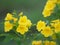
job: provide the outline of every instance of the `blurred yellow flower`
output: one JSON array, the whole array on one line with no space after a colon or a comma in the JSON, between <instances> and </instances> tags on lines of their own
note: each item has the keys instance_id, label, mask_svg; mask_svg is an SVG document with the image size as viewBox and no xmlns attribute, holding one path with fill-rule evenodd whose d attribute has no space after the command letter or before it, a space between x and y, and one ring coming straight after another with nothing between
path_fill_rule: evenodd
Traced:
<instances>
[{"instance_id":1,"label":"blurred yellow flower","mask_svg":"<svg viewBox=\"0 0 60 45\"><path fill-rule=\"evenodd\" d=\"M6 15L5 20L12 20L13 16L12 14L8 13L7 12L7 17Z\"/></svg>"},{"instance_id":2,"label":"blurred yellow flower","mask_svg":"<svg viewBox=\"0 0 60 45\"><path fill-rule=\"evenodd\" d=\"M42 31L40 30L43 29L46 25L46 23L45 22L40 20L40 21L37 22L37 26L36 26L38 31Z\"/></svg>"},{"instance_id":3,"label":"blurred yellow flower","mask_svg":"<svg viewBox=\"0 0 60 45\"><path fill-rule=\"evenodd\" d=\"M14 17L13 16L13 15L9 13L7 13L7 17L6 15L5 20L9 20L7 21L12 20L13 20L15 24L15 22L19 19Z\"/></svg>"},{"instance_id":4,"label":"blurred yellow flower","mask_svg":"<svg viewBox=\"0 0 60 45\"><path fill-rule=\"evenodd\" d=\"M52 11L46 10L45 9L42 13L44 17L47 17L51 15Z\"/></svg>"},{"instance_id":5,"label":"blurred yellow flower","mask_svg":"<svg viewBox=\"0 0 60 45\"><path fill-rule=\"evenodd\" d=\"M52 27L54 27L54 30L56 33L60 32L60 20L58 18L57 20L53 20L51 24Z\"/></svg>"},{"instance_id":6,"label":"blurred yellow flower","mask_svg":"<svg viewBox=\"0 0 60 45\"><path fill-rule=\"evenodd\" d=\"M17 32L23 35L28 31L28 28L27 27L23 25L19 25L16 30Z\"/></svg>"},{"instance_id":7,"label":"blurred yellow flower","mask_svg":"<svg viewBox=\"0 0 60 45\"><path fill-rule=\"evenodd\" d=\"M26 25L27 21L27 16L20 16L20 18L18 22L18 24L21 24Z\"/></svg>"},{"instance_id":8,"label":"blurred yellow flower","mask_svg":"<svg viewBox=\"0 0 60 45\"><path fill-rule=\"evenodd\" d=\"M57 22L54 26L55 30L56 33L60 32L60 22L58 24Z\"/></svg>"},{"instance_id":9,"label":"blurred yellow flower","mask_svg":"<svg viewBox=\"0 0 60 45\"><path fill-rule=\"evenodd\" d=\"M32 24L31 22L32 21L28 19L27 21L27 25L25 25L29 28L30 28Z\"/></svg>"},{"instance_id":10,"label":"blurred yellow flower","mask_svg":"<svg viewBox=\"0 0 60 45\"><path fill-rule=\"evenodd\" d=\"M48 0L46 4L42 13L44 17L46 17L50 16L56 6L56 4L57 0Z\"/></svg>"},{"instance_id":11,"label":"blurred yellow flower","mask_svg":"<svg viewBox=\"0 0 60 45\"><path fill-rule=\"evenodd\" d=\"M27 19L27 16L21 16L18 22L19 25L24 25L28 27L31 27L32 23L31 24L31 20Z\"/></svg>"},{"instance_id":12,"label":"blurred yellow flower","mask_svg":"<svg viewBox=\"0 0 60 45\"><path fill-rule=\"evenodd\" d=\"M12 25L9 21L5 21L4 24L4 30L5 32L9 32L13 27L13 23Z\"/></svg>"},{"instance_id":13,"label":"blurred yellow flower","mask_svg":"<svg viewBox=\"0 0 60 45\"><path fill-rule=\"evenodd\" d=\"M50 27L51 26L46 26L48 27L45 27L42 29L41 34L42 34L46 37L48 37L52 35L53 33L53 32Z\"/></svg>"},{"instance_id":14,"label":"blurred yellow flower","mask_svg":"<svg viewBox=\"0 0 60 45\"><path fill-rule=\"evenodd\" d=\"M49 10L53 10L55 8L56 4L53 3L55 2L49 1L46 3L45 9Z\"/></svg>"},{"instance_id":15,"label":"blurred yellow flower","mask_svg":"<svg viewBox=\"0 0 60 45\"><path fill-rule=\"evenodd\" d=\"M33 40L32 45L42 45L42 41L34 41Z\"/></svg>"},{"instance_id":16,"label":"blurred yellow flower","mask_svg":"<svg viewBox=\"0 0 60 45\"><path fill-rule=\"evenodd\" d=\"M56 45L56 42L52 41L51 40L50 45Z\"/></svg>"},{"instance_id":17,"label":"blurred yellow flower","mask_svg":"<svg viewBox=\"0 0 60 45\"><path fill-rule=\"evenodd\" d=\"M57 42L51 41L46 40L45 42L44 40L44 45L56 45L56 43Z\"/></svg>"},{"instance_id":18,"label":"blurred yellow flower","mask_svg":"<svg viewBox=\"0 0 60 45\"><path fill-rule=\"evenodd\" d=\"M45 42L44 40L44 45L50 45L48 40L46 40Z\"/></svg>"},{"instance_id":19,"label":"blurred yellow flower","mask_svg":"<svg viewBox=\"0 0 60 45\"><path fill-rule=\"evenodd\" d=\"M57 4L60 4L60 0L57 0Z\"/></svg>"}]
</instances>

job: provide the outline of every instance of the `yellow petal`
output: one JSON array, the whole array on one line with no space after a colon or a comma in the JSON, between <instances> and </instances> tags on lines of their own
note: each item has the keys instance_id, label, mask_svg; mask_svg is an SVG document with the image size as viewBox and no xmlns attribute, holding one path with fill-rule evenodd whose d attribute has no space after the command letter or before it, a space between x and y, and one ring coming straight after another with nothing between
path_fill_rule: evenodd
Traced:
<instances>
[{"instance_id":1,"label":"yellow petal","mask_svg":"<svg viewBox=\"0 0 60 45\"><path fill-rule=\"evenodd\" d=\"M13 27L13 23L12 25L9 21L6 21L4 24L4 30L5 32L9 32Z\"/></svg>"},{"instance_id":2,"label":"yellow petal","mask_svg":"<svg viewBox=\"0 0 60 45\"><path fill-rule=\"evenodd\" d=\"M16 30L17 32L23 35L28 31L28 28L27 27L23 25L19 25Z\"/></svg>"},{"instance_id":3,"label":"yellow petal","mask_svg":"<svg viewBox=\"0 0 60 45\"><path fill-rule=\"evenodd\" d=\"M45 37L48 37L52 35L53 33L53 32L49 26L45 27L44 27L41 32Z\"/></svg>"},{"instance_id":4,"label":"yellow petal","mask_svg":"<svg viewBox=\"0 0 60 45\"><path fill-rule=\"evenodd\" d=\"M34 41L33 40L32 45L42 45L42 41Z\"/></svg>"},{"instance_id":5,"label":"yellow petal","mask_svg":"<svg viewBox=\"0 0 60 45\"><path fill-rule=\"evenodd\" d=\"M37 26L36 26L38 31L41 31L41 29L44 29L42 28L46 26L46 23L45 22L40 20L40 21L37 22Z\"/></svg>"},{"instance_id":6,"label":"yellow petal","mask_svg":"<svg viewBox=\"0 0 60 45\"><path fill-rule=\"evenodd\" d=\"M8 13L7 12L7 17L6 15L5 20L12 20L13 16L12 14Z\"/></svg>"}]
</instances>

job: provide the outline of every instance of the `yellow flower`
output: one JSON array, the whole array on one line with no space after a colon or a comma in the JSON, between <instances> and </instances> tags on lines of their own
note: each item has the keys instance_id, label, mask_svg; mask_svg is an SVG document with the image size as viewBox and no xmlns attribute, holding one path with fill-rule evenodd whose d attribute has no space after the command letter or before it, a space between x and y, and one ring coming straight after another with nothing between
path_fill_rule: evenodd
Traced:
<instances>
[{"instance_id":1,"label":"yellow flower","mask_svg":"<svg viewBox=\"0 0 60 45\"><path fill-rule=\"evenodd\" d=\"M9 32L13 27L13 23L12 25L9 21L6 21L4 24L4 30L5 32Z\"/></svg>"},{"instance_id":2,"label":"yellow flower","mask_svg":"<svg viewBox=\"0 0 60 45\"><path fill-rule=\"evenodd\" d=\"M25 26L30 27L31 27L32 23L30 22L32 21L28 19L27 21L27 25Z\"/></svg>"},{"instance_id":3,"label":"yellow flower","mask_svg":"<svg viewBox=\"0 0 60 45\"><path fill-rule=\"evenodd\" d=\"M23 35L28 31L28 28L27 27L23 25L19 25L16 30L17 32Z\"/></svg>"},{"instance_id":4,"label":"yellow flower","mask_svg":"<svg viewBox=\"0 0 60 45\"><path fill-rule=\"evenodd\" d=\"M44 40L44 45L56 45L56 43L57 42L51 41L46 40L45 42Z\"/></svg>"},{"instance_id":5,"label":"yellow flower","mask_svg":"<svg viewBox=\"0 0 60 45\"><path fill-rule=\"evenodd\" d=\"M7 12L7 17L6 15L5 20L12 20L13 16L12 14L8 13Z\"/></svg>"},{"instance_id":6,"label":"yellow flower","mask_svg":"<svg viewBox=\"0 0 60 45\"><path fill-rule=\"evenodd\" d=\"M54 2L50 1L49 0L46 4L45 9L49 10L53 10L55 8L56 4Z\"/></svg>"},{"instance_id":7,"label":"yellow flower","mask_svg":"<svg viewBox=\"0 0 60 45\"><path fill-rule=\"evenodd\" d=\"M47 17L51 15L52 11L46 10L45 9L42 13L44 17Z\"/></svg>"},{"instance_id":8,"label":"yellow flower","mask_svg":"<svg viewBox=\"0 0 60 45\"><path fill-rule=\"evenodd\" d=\"M18 24L21 24L26 25L27 21L27 16L21 16L18 22Z\"/></svg>"},{"instance_id":9,"label":"yellow flower","mask_svg":"<svg viewBox=\"0 0 60 45\"><path fill-rule=\"evenodd\" d=\"M57 4L60 4L60 0L57 0Z\"/></svg>"},{"instance_id":10,"label":"yellow flower","mask_svg":"<svg viewBox=\"0 0 60 45\"><path fill-rule=\"evenodd\" d=\"M44 45L51 45L48 43L50 42L46 40L45 42L44 40Z\"/></svg>"},{"instance_id":11,"label":"yellow flower","mask_svg":"<svg viewBox=\"0 0 60 45\"><path fill-rule=\"evenodd\" d=\"M32 45L42 45L42 41L34 41L33 40Z\"/></svg>"},{"instance_id":12,"label":"yellow flower","mask_svg":"<svg viewBox=\"0 0 60 45\"><path fill-rule=\"evenodd\" d=\"M32 25L31 20L27 19L27 16L21 16L18 22L20 26L21 25L24 25L28 27L32 27L30 26Z\"/></svg>"},{"instance_id":13,"label":"yellow flower","mask_svg":"<svg viewBox=\"0 0 60 45\"><path fill-rule=\"evenodd\" d=\"M58 24L57 22L54 26L55 30L56 33L60 32L60 22Z\"/></svg>"},{"instance_id":14,"label":"yellow flower","mask_svg":"<svg viewBox=\"0 0 60 45\"><path fill-rule=\"evenodd\" d=\"M56 45L56 42L52 41L51 40L50 45Z\"/></svg>"},{"instance_id":15,"label":"yellow flower","mask_svg":"<svg viewBox=\"0 0 60 45\"><path fill-rule=\"evenodd\" d=\"M48 37L52 35L53 33L53 32L49 26L45 27L44 27L41 32L45 37Z\"/></svg>"},{"instance_id":16,"label":"yellow flower","mask_svg":"<svg viewBox=\"0 0 60 45\"><path fill-rule=\"evenodd\" d=\"M42 31L40 30L43 29L46 25L46 23L45 22L40 20L40 21L37 22L37 26L36 26L38 31Z\"/></svg>"},{"instance_id":17,"label":"yellow flower","mask_svg":"<svg viewBox=\"0 0 60 45\"><path fill-rule=\"evenodd\" d=\"M54 23L51 23L51 26L54 27L54 31L57 33L60 32L60 20L59 19L51 21Z\"/></svg>"},{"instance_id":18,"label":"yellow flower","mask_svg":"<svg viewBox=\"0 0 60 45\"><path fill-rule=\"evenodd\" d=\"M8 13L7 12L7 17L6 15L5 20L9 20L7 21L12 20L14 21L14 24L18 19L14 17L13 16L12 14Z\"/></svg>"},{"instance_id":19,"label":"yellow flower","mask_svg":"<svg viewBox=\"0 0 60 45\"><path fill-rule=\"evenodd\" d=\"M56 6L56 4L57 0L48 0L46 4L42 13L44 17L46 17L50 16Z\"/></svg>"}]
</instances>

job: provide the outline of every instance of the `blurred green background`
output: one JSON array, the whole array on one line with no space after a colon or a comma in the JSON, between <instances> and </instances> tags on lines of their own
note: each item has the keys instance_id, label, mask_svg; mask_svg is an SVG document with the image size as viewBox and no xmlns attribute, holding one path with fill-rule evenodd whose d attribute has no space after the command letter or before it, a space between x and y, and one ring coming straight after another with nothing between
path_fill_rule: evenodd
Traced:
<instances>
[{"instance_id":1,"label":"blurred green background","mask_svg":"<svg viewBox=\"0 0 60 45\"><path fill-rule=\"evenodd\" d=\"M8 12L13 12L13 10L16 10L17 12L23 11L25 15L27 15L28 17L31 18L31 20L34 22L38 21L41 18L42 15L41 15L41 13L46 2L46 0L0 0L0 18L1 20L0 21L6 16L6 13L8 13ZM33 20L32 19L33 18ZM35 19L35 20L34 19ZM34 21L33 20L34 20Z\"/></svg>"},{"instance_id":2,"label":"blurred green background","mask_svg":"<svg viewBox=\"0 0 60 45\"><path fill-rule=\"evenodd\" d=\"M29 19L31 19L32 23L36 23L37 21L39 21L39 20L53 20L51 18L55 16L49 17L48 18L45 18L42 16L42 11L47 0L0 0L0 22L4 21L4 19L6 15L8 12L12 13L15 10L17 11L18 14L20 12L23 11L25 15L27 15ZM3 37L0 37L0 45L17 45L16 41L12 40L7 43L5 43L2 41L4 38ZM0 24L0 33L2 33L4 29L3 26L1 26L2 24ZM54 17L53 19L55 19ZM56 17L56 16L55 17ZM57 17L58 18L58 17ZM2 28L1 28L2 27ZM23 45L23 44L22 44Z\"/></svg>"}]
</instances>

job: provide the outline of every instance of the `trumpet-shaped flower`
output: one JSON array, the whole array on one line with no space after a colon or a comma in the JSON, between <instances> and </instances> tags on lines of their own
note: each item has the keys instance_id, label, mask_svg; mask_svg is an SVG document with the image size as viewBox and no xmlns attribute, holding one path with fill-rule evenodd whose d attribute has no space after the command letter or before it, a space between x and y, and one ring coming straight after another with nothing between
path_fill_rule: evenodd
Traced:
<instances>
[{"instance_id":1,"label":"trumpet-shaped flower","mask_svg":"<svg viewBox=\"0 0 60 45\"><path fill-rule=\"evenodd\" d=\"M17 32L23 35L28 31L28 28L27 27L23 25L19 25L16 30Z\"/></svg>"},{"instance_id":2,"label":"trumpet-shaped flower","mask_svg":"<svg viewBox=\"0 0 60 45\"><path fill-rule=\"evenodd\" d=\"M30 20L26 18L28 17L26 16L21 16L18 22L20 26L21 25L24 25L28 27L30 27L32 24Z\"/></svg>"},{"instance_id":3,"label":"trumpet-shaped flower","mask_svg":"<svg viewBox=\"0 0 60 45\"><path fill-rule=\"evenodd\" d=\"M42 31L40 30L43 29L46 25L46 23L45 22L40 20L40 21L37 22L37 26L36 26L38 31Z\"/></svg>"},{"instance_id":4,"label":"trumpet-shaped flower","mask_svg":"<svg viewBox=\"0 0 60 45\"><path fill-rule=\"evenodd\" d=\"M51 23L51 26L54 27L54 31L57 33L60 32L60 20L59 19L51 21L54 23Z\"/></svg>"},{"instance_id":5,"label":"trumpet-shaped flower","mask_svg":"<svg viewBox=\"0 0 60 45\"><path fill-rule=\"evenodd\" d=\"M18 24L21 24L26 25L27 21L27 17L25 16L21 16L18 22Z\"/></svg>"},{"instance_id":6,"label":"trumpet-shaped flower","mask_svg":"<svg viewBox=\"0 0 60 45\"><path fill-rule=\"evenodd\" d=\"M46 10L45 9L42 13L44 17L47 17L51 15L52 11Z\"/></svg>"},{"instance_id":7,"label":"trumpet-shaped flower","mask_svg":"<svg viewBox=\"0 0 60 45\"><path fill-rule=\"evenodd\" d=\"M60 23L56 23L54 26L55 30L56 33L60 32Z\"/></svg>"},{"instance_id":8,"label":"trumpet-shaped flower","mask_svg":"<svg viewBox=\"0 0 60 45\"><path fill-rule=\"evenodd\" d=\"M42 45L42 41L34 41L33 40L32 45Z\"/></svg>"},{"instance_id":9,"label":"trumpet-shaped flower","mask_svg":"<svg viewBox=\"0 0 60 45\"><path fill-rule=\"evenodd\" d=\"M57 0L48 0L46 4L42 13L44 17L46 17L50 16L56 6L56 4Z\"/></svg>"},{"instance_id":10,"label":"trumpet-shaped flower","mask_svg":"<svg viewBox=\"0 0 60 45\"><path fill-rule=\"evenodd\" d=\"M6 15L5 20L12 20L13 19L13 15L9 13L7 13L7 17Z\"/></svg>"},{"instance_id":11,"label":"trumpet-shaped flower","mask_svg":"<svg viewBox=\"0 0 60 45\"><path fill-rule=\"evenodd\" d=\"M53 32L49 26L45 27L44 27L41 32L41 34L42 34L46 37L48 37L52 35L53 33Z\"/></svg>"},{"instance_id":12,"label":"trumpet-shaped flower","mask_svg":"<svg viewBox=\"0 0 60 45\"><path fill-rule=\"evenodd\" d=\"M44 40L44 45L56 45L56 43L57 42L51 41L46 40L45 42Z\"/></svg>"},{"instance_id":13,"label":"trumpet-shaped flower","mask_svg":"<svg viewBox=\"0 0 60 45\"><path fill-rule=\"evenodd\" d=\"M12 25L9 21L5 21L4 26L4 30L5 32L9 32L13 27L13 23Z\"/></svg>"}]
</instances>

